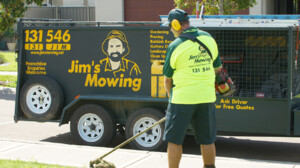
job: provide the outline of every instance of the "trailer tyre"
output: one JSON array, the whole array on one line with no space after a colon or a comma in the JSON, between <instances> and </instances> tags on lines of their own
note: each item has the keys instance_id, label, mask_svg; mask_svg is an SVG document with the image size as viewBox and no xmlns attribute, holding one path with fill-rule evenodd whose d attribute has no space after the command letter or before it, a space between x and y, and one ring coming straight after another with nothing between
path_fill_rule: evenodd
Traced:
<instances>
[{"instance_id":1,"label":"trailer tyre","mask_svg":"<svg viewBox=\"0 0 300 168\"><path fill-rule=\"evenodd\" d=\"M71 133L80 144L95 146L105 146L109 144L113 139L115 137L116 131L116 123L114 117L103 108L101 106L93 104L87 104L82 106L75 110L74 114L72 115L70 127L71 127Z\"/></svg>"},{"instance_id":2,"label":"trailer tyre","mask_svg":"<svg viewBox=\"0 0 300 168\"><path fill-rule=\"evenodd\" d=\"M63 92L59 84L53 79L49 77L43 76L39 76L30 78L26 81L22 87L20 94L20 105L22 110L27 117L27 118L37 120L48 120L55 119L61 110L63 106L63 101L64 99Z\"/></svg>"},{"instance_id":3,"label":"trailer tyre","mask_svg":"<svg viewBox=\"0 0 300 168\"><path fill-rule=\"evenodd\" d=\"M135 113L130 116L126 124L126 130L125 128L126 138L128 139L142 131L151 126L164 117L163 113L158 110L151 108L145 108L143 109L137 110ZM164 123L161 123L145 133L136 138L131 143L130 141L130 146L136 149L147 150L151 151L156 150L161 150L165 149L166 145L167 144L163 141Z\"/></svg>"}]
</instances>

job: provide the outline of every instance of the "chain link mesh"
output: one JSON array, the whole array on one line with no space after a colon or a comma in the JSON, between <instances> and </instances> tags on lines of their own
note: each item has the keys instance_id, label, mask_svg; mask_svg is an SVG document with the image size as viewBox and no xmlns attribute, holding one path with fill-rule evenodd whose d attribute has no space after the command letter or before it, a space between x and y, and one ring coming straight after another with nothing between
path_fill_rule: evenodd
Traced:
<instances>
[{"instance_id":1,"label":"chain link mesh","mask_svg":"<svg viewBox=\"0 0 300 168\"><path fill-rule=\"evenodd\" d=\"M299 81L297 69L293 66L293 72L288 72L288 62L291 58L294 64L295 55L294 53L297 42L296 38L297 36L297 31L293 32L294 41L293 46L288 46L289 34L287 29L281 30L275 29L273 30L253 29L213 30L209 29L208 32L211 33L217 42L223 66L227 69L230 76L234 82L237 90L234 96L243 97L253 97L276 98L287 98L288 94L288 74L292 73L292 89L293 95L299 94ZM293 47L293 51L289 56L289 47Z\"/></svg>"}]
</instances>

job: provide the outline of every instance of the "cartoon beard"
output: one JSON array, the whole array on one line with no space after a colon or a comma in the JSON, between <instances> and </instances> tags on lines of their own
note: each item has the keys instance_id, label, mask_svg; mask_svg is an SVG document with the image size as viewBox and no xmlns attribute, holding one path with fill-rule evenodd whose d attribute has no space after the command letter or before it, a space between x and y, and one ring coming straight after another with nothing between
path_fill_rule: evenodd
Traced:
<instances>
[{"instance_id":1,"label":"cartoon beard","mask_svg":"<svg viewBox=\"0 0 300 168\"><path fill-rule=\"evenodd\" d=\"M119 52L114 52L110 54L109 53L109 58L114 62L119 62L121 60L122 56Z\"/></svg>"}]
</instances>

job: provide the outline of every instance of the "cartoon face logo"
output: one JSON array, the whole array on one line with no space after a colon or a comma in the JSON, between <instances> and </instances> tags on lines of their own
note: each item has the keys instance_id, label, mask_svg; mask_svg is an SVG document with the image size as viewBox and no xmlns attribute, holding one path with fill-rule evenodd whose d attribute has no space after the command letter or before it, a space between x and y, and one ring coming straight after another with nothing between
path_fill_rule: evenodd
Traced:
<instances>
[{"instance_id":1,"label":"cartoon face logo","mask_svg":"<svg viewBox=\"0 0 300 168\"><path fill-rule=\"evenodd\" d=\"M117 60L114 62L121 60L121 59L122 58L128 55L130 51L129 47L128 42L124 33L120 31L116 30L112 30L114 31L109 32L106 38L102 44L102 49L103 53L109 57L110 59L112 58L113 60L111 61ZM120 55L121 58L118 59L120 60L118 60L116 55ZM115 53L119 53L120 54L115 54ZM116 56L113 56L114 55Z\"/></svg>"},{"instance_id":2,"label":"cartoon face logo","mask_svg":"<svg viewBox=\"0 0 300 168\"><path fill-rule=\"evenodd\" d=\"M113 38L108 41L108 47L107 51L109 59L112 61L116 62L121 60L122 56L123 52L124 54L125 49L122 42L120 42L122 41L116 38Z\"/></svg>"},{"instance_id":3,"label":"cartoon face logo","mask_svg":"<svg viewBox=\"0 0 300 168\"><path fill-rule=\"evenodd\" d=\"M111 30L113 31L109 32L105 40L103 41L102 46L102 51L107 57L101 60L100 61L101 67L105 67L104 72L113 72L114 76L119 76L116 74L123 74L126 76L137 75L141 74L141 72L138 66L135 62L125 58L130 52L129 44L125 35L122 31L116 30Z\"/></svg>"}]
</instances>

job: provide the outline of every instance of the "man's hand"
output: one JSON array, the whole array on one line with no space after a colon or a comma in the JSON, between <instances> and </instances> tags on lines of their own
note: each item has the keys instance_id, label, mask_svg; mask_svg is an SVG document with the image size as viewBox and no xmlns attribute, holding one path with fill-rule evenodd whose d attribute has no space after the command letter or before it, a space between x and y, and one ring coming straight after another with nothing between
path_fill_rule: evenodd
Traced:
<instances>
[{"instance_id":1,"label":"man's hand","mask_svg":"<svg viewBox=\"0 0 300 168\"><path fill-rule=\"evenodd\" d=\"M165 77L164 80L165 78L164 82L165 88L168 95L169 98L170 96L170 92L173 86L173 82L172 78L169 78Z\"/></svg>"},{"instance_id":2,"label":"man's hand","mask_svg":"<svg viewBox=\"0 0 300 168\"><path fill-rule=\"evenodd\" d=\"M217 74L221 71L222 67L222 66L218 68L213 69L215 70L215 74Z\"/></svg>"}]
</instances>

